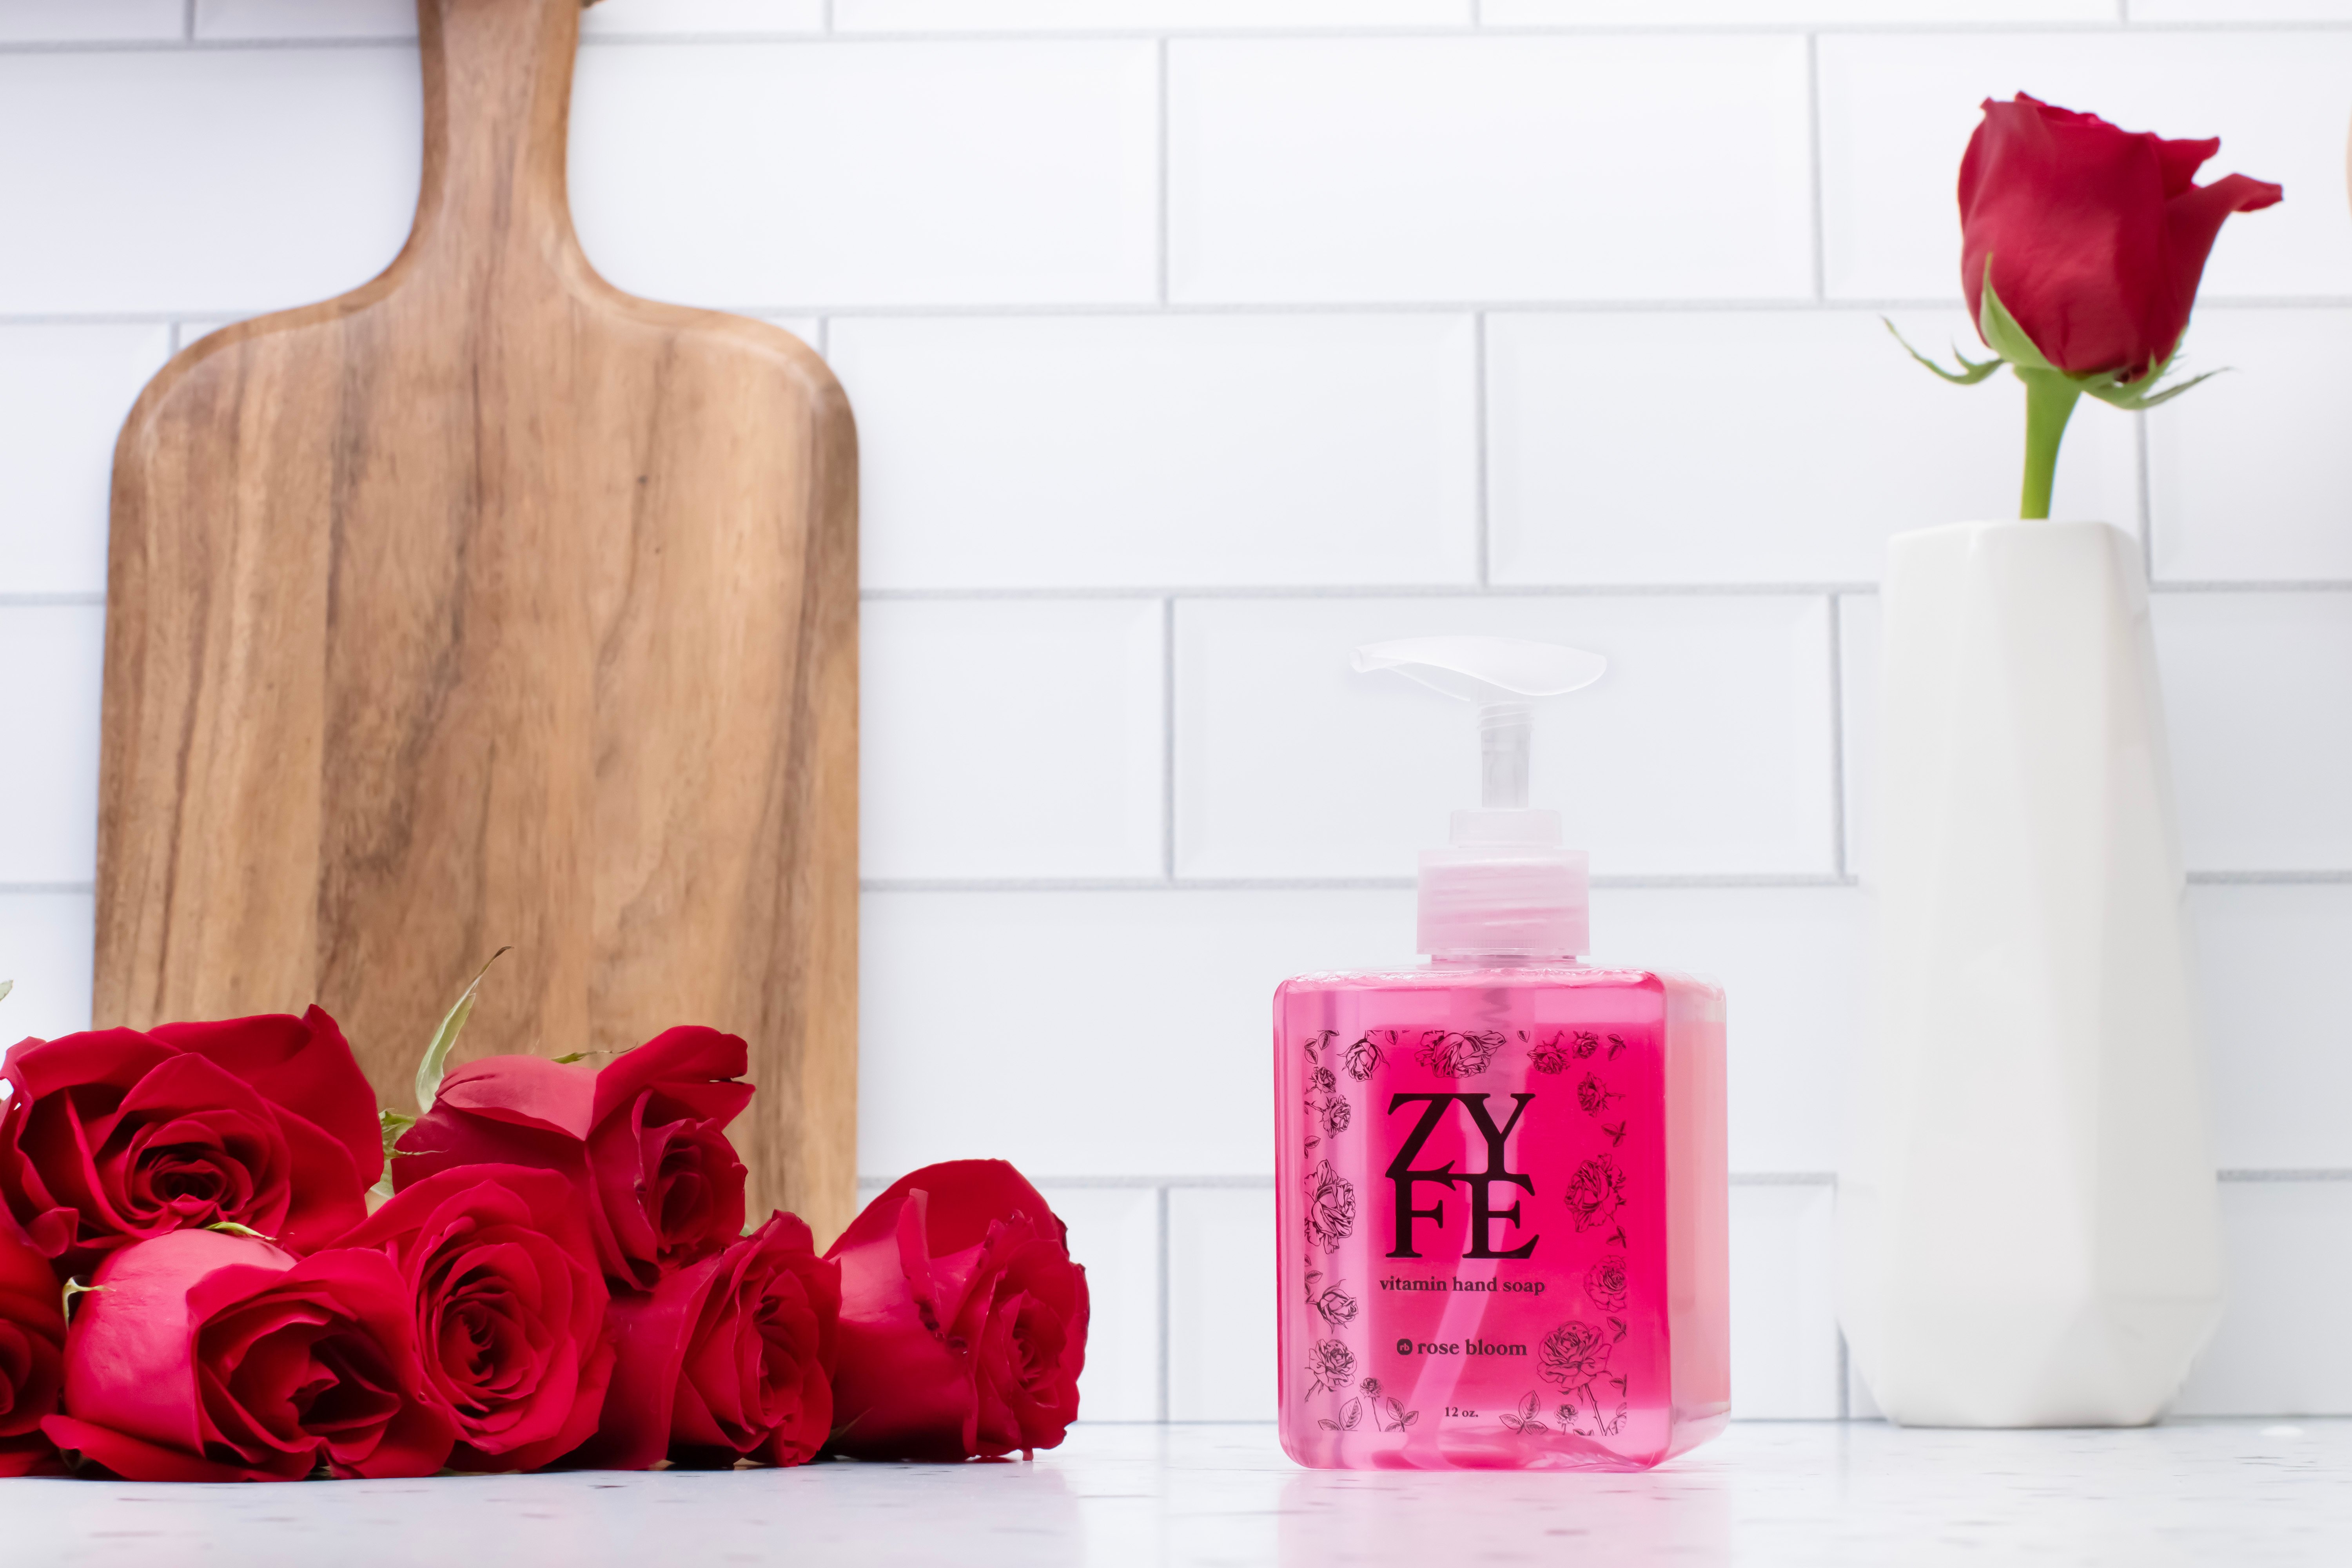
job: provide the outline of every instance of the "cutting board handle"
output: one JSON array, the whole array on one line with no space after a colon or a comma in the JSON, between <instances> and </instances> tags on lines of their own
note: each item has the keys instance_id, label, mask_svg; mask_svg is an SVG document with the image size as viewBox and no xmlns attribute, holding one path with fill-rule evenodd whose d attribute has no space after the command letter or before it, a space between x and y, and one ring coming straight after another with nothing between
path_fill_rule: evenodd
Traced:
<instances>
[{"instance_id":1,"label":"cutting board handle","mask_svg":"<svg viewBox=\"0 0 2352 1568\"><path fill-rule=\"evenodd\" d=\"M418 0L424 113L422 178L415 222L394 275L467 289L486 286L501 271L541 266L575 279L589 273L569 213L566 174L569 102L580 26L581 0Z\"/></svg>"}]
</instances>

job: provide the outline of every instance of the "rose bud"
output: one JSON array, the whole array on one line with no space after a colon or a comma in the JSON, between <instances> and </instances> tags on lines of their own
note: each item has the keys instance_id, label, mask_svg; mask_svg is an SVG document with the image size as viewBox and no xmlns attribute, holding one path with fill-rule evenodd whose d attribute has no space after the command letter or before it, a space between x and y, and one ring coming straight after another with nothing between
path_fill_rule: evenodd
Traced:
<instances>
[{"instance_id":1,"label":"rose bud","mask_svg":"<svg viewBox=\"0 0 2352 1568\"><path fill-rule=\"evenodd\" d=\"M2171 140L2122 130L2095 115L2072 111L2019 94L2013 101L1988 100L1961 164L1958 189L1963 231L1962 280L1972 318L1983 324L1987 279L2002 307L2049 365L2073 377L2113 371L2130 382L2171 358L2185 331L2208 256L2227 216L2273 205L2283 197L2281 186L2232 174L2200 187L2192 183L2197 169L2220 150L2220 140Z\"/></svg>"},{"instance_id":2,"label":"rose bud","mask_svg":"<svg viewBox=\"0 0 2352 1568\"><path fill-rule=\"evenodd\" d=\"M0 1068L0 1200L36 1247L70 1276L85 1273L108 1253L144 1238L228 1221L271 1237L295 1254L326 1246L365 1215L364 1190L382 1173L383 1152L372 1091L333 1020L315 1006L303 1016L271 1016L206 1024L165 1025L144 1033L119 1028L20 1043Z\"/></svg>"},{"instance_id":3,"label":"rose bud","mask_svg":"<svg viewBox=\"0 0 2352 1568\"><path fill-rule=\"evenodd\" d=\"M62 1382L62 1346L66 1330L61 1310L60 1287L49 1263L21 1237L5 1216L0 1216L0 1477L12 1477L54 1467L54 1447L41 1430L42 1418L57 1411Z\"/></svg>"},{"instance_id":4,"label":"rose bud","mask_svg":"<svg viewBox=\"0 0 2352 1568\"><path fill-rule=\"evenodd\" d=\"M723 1131L752 1095L752 1087L737 1081L749 1067L744 1040L702 1027L679 1027L623 1054L599 1071L525 1055L487 1058L448 1072L429 1111L399 1139L392 1173L397 1191L452 1166L509 1163L557 1171L582 1183L602 1269L618 1290L652 1289L667 1273L718 1252L739 1236L744 1218L745 1171Z\"/></svg>"},{"instance_id":5,"label":"rose bud","mask_svg":"<svg viewBox=\"0 0 2352 1568\"><path fill-rule=\"evenodd\" d=\"M901 1179L866 1208L826 1254L841 1263L843 1300L834 1451L867 1458L951 1459L1055 1447L1076 1414L1089 1308L1084 1271L1066 1252L1066 1228L1013 1165L1000 1161L961 1161L928 1166Z\"/></svg>"},{"instance_id":6,"label":"rose bud","mask_svg":"<svg viewBox=\"0 0 2352 1568\"><path fill-rule=\"evenodd\" d=\"M344 1239L342 1247L380 1249L397 1266L413 1309L425 1394L451 1417L458 1436L449 1465L467 1471L510 1471L541 1468L576 1448L596 1429L612 1370L613 1350L605 1336L607 1298L586 1215L572 1182L554 1172L494 1164L446 1171L407 1186Z\"/></svg>"},{"instance_id":7,"label":"rose bud","mask_svg":"<svg viewBox=\"0 0 2352 1568\"><path fill-rule=\"evenodd\" d=\"M421 1389L409 1290L394 1263L380 1251L333 1247L300 1259L259 1239L188 1229L117 1251L98 1269L93 1290L78 1297L65 1347L65 1414L46 1417L42 1430L63 1450L129 1481L302 1480L322 1467L336 1477L394 1478L430 1475L444 1465L457 1435L451 1418Z\"/></svg>"},{"instance_id":8,"label":"rose bud","mask_svg":"<svg viewBox=\"0 0 2352 1568\"><path fill-rule=\"evenodd\" d=\"M576 1463L611 1468L646 1468L667 1458L688 1466L719 1468L744 1456L781 1467L805 1463L821 1449L831 1427L840 1287L838 1266L815 1255L808 1227L793 1215L779 1213L726 1251L672 1274L650 1294L616 1299L612 1310L619 1357L596 1439L574 1457Z\"/></svg>"}]
</instances>

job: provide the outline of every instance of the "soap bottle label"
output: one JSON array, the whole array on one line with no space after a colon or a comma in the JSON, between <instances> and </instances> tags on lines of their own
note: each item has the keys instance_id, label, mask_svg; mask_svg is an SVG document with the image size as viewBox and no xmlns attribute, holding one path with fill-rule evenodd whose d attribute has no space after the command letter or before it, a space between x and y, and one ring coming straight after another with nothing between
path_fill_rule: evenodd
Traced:
<instances>
[{"instance_id":1,"label":"soap bottle label","mask_svg":"<svg viewBox=\"0 0 2352 1568\"><path fill-rule=\"evenodd\" d=\"M1307 1031L1287 1042L1286 1079L1285 1196L1284 1426L1324 1463L1615 1463L1665 1442L1668 1355L1661 1058L1654 1025L1601 1022L1463 1028L1435 1020L1393 1026Z\"/></svg>"}]
</instances>

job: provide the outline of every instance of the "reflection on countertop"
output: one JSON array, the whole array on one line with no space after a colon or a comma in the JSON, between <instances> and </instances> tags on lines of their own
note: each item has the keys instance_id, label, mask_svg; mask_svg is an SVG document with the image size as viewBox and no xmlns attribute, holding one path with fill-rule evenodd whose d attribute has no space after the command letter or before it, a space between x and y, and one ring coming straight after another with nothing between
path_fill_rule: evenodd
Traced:
<instances>
[{"instance_id":1,"label":"reflection on countertop","mask_svg":"<svg viewBox=\"0 0 2352 1568\"><path fill-rule=\"evenodd\" d=\"M1964 1432L1896 1429L1881 1423L1745 1423L1684 1459L1648 1474L1305 1472L1280 1455L1271 1426L1081 1426L1061 1449L1024 1461L950 1467L830 1463L791 1471L606 1473L266 1486L142 1486L89 1480L0 1481L8 1563L152 1564L162 1549L175 1560L373 1566L507 1561L632 1568L678 1562L1048 1568L1068 1565L1502 1563L1863 1564L2022 1562L2158 1568L2170 1564L2257 1564L2352 1562L2352 1420L2189 1422L2133 1431Z\"/></svg>"}]
</instances>

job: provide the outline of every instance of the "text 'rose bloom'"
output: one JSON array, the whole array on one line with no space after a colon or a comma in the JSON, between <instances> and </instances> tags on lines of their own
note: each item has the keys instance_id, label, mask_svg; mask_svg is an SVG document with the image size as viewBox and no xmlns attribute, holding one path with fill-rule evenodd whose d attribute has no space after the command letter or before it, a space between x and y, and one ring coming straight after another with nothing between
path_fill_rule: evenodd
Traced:
<instances>
[{"instance_id":1,"label":"text 'rose bloom'","mask_svg":"<svg viewBox=\"0 0 2352 1568\"><path fill-rule=\"evenodd\" d=\"M42 1418L57 1411L62 1384L62 1346L65 1334L59 1284L47 1259L33 1249L4 1215L0 1215L0 1477L18 1476L49 1465L55 1449L41 1429Z\"/></svg>"},{"instance_id":2,"label":"text 'rose bloom'","mask_svg":"<svg viewBox=\"0 0 2352 1568\"><path fill-rule=\"evenodd\" d=\"M412 1300L424 1393L451 1417L458 1437L450 1465L472 1472L539 1468L570 1452L593 1433L603 1408L614 1359L604 1331L608 1300L586 1214L573 1181L554 1172L489 1164L446 1171L405 1187L342 1242L345 1247L380 1249L397 1266Z\"/></svg>"},{"instance_id":3,"label":"text 'rose bloom'","mask_svg":"<svg viewBox=\"0 0 2352 1568\"><path fill-rule=\"evenodd\" d=\"M522 1055L487 1058L448 1072L429 1111L398 1141L393 1173L396 1190L456 1166L509 1163L557 1171L583 1184L601 1268L617 1291L650 1289L668 1272L725 1248L743 1228L745 1171L723 1131L753 1094L751 1086L736 1081L749 1069L744 1040L705 1027L678 1027L618 1057L600 1070Z\"/></svg>"},{"instance_id":4,"label":"text 'rose bloom'","mask_svg":"<svg viewBox=\"0 0 2352 1568\"><path fill-rule=\"evenodd\" d=\"M957 1161L924 1167L901 1179L867 1206L827 1253L842 1264L841 1363L835 1385L837 1452L866 1458L952 1459L1055 1447L1076 1415L1089 1309L1084 1269L1068 1257L1066 1226L1009 1163Z\"/></svg>"},{"instance_id":5,"label":"text 'rose bloom'","mask_svg":"<svg viewBox=\"0 0 2352 1568\"><path fill-rule=\"evenodd\" d=\"M431 1475L444 1465L457 1436L451 1420L421 1389L408 1286L381 1251L332 1247L299 1259L263 1241L213 1231L184 1230L115 1252L98 1271L95 1289L78 1298L65 1345L65 1415L47 1416L42 1427L58 1447L131 1481L300 1480L322 1467L336 1477L399 1478Z\"/></svg>"},{"instance_id":6,"label":"text 'rose bloom'","mask_svg":"<svg viewBox=\"0 0 2352 1568\"><path fill-rule=\"evenodd\" d=\"M2021 94L2012 101L1988 100L1961 164L1958 191L1963 226L1962 279L1972 319L1981 323L1988 258L1995 292L2005 309L2050 364L2073 376L2116 371L2134 380L2169 357L2184 334L2207 258L2223 222L2231 214L2267 207L2282 199L2281 186L2232 174L2202 187L2192 183L2196 170L2220 150L2219 139L2173 140L2124 131L2094 115L2065 110Z\"/></svg>"},{"instance_id":7,"label":"text 'rose bloom'","mask_svg":"<svg viewBox=\"0 0 2352 1568\"><path fill-rule=\"evenodd\" d=\"M616 1299L611 1311L619 1354L600 1430L575 1462L612 1468L646 1468L667 1458L688 1467L721 1468L743 1457L782 1467L807 1463L822 1447L831 1428L840 1299L840 1268L814 1255L811 1232L796 1216L780 1213L722 1253L672 1273L651 1294Z\"/></svg>"},{"instance_id":8,"label":"text 'rose bloom'","mask_svg":"<svg viewBox=\"0 0 2352 1568\"><path fill-rule=\"evenodd\" d=\"M364 1190L382 1173L383 1152L373 1095L334 1021L314 1005L307 1014L100 1031L18 1044L0 1068L0 1198L34 1246L68 1275L79 1275L113 1250L147 1237L225 1222L246 1226L299 1254L327 1245L365 1215Z\"/></svg>"}]
</instances>

